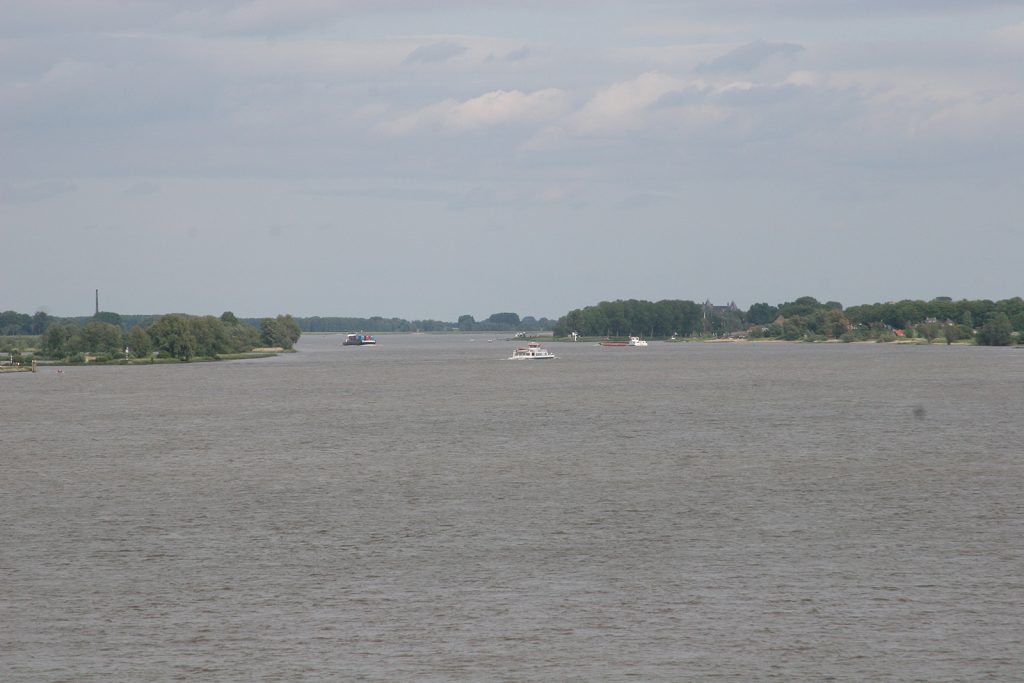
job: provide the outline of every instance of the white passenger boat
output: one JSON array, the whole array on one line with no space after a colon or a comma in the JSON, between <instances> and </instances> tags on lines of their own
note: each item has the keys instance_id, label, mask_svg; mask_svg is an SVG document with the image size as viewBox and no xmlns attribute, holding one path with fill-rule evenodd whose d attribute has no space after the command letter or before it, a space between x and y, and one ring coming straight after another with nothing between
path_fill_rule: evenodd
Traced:
<instances>
[{"instance_id":1,"label":"white passenger boat","mask_svg":"<svg viewBox=\"0 0 1024 683\"><path fill-rule=\"evenodd\" d=\"M645 347L649 345L647 341L631 335L628 345L631 346Z\"/></svg>"},{"instance_id":2,"label":"white passenger boat","mask_svg":"<svg viewBox=\"0 0 1024 683\"><path fill-rule=\"evenodd\" d=\"M557 357L549 351L541 346L539 342L529 342L528 347L520 347L515 349L509 359L510 360L543 359L553 359Z\"/></svg>"}]
</instances>

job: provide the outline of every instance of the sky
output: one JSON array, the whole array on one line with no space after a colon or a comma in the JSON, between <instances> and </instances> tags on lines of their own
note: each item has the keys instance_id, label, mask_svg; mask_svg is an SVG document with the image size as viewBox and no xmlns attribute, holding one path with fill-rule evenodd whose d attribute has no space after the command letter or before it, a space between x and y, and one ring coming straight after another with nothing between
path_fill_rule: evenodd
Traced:
<instances>
[{"instance_id":1,"label":"sky","mask_svg":"<svg viewBox=\"0 0 1024 683\"><path fill-rule=\"evenodd\" d=\"M509 311L549 319L603 300L634 298L777 304L807 295L851 305L909 298L1001 299L1024 294L1024 0L321 0L2 0L0 21L0 310L68 316L92 314L97 288L102 311L139 313L392 317L447 320Z\"/></svg>"}]
</instances>

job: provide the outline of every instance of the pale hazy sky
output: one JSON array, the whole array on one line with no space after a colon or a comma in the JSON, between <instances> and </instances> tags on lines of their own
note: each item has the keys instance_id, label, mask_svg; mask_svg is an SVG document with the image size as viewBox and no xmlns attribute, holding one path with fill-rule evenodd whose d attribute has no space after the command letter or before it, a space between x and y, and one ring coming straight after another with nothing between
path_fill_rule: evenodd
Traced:
<instances>
[{"instance_id":1,"label":"pale hazy sky","mask_svg":"<svg viewBox=\"0 0 1024 683\"><path fill-rule=\"evenodd\" d=\"M807 295L851 305L899 298L1003 298L1024 294L1024 2L971 0L196 0L2 0L0 18L0 310L86 316L98 287L104 311L377 316L449 319L504 311L549 318L608 298L679 299L776 303Z\"/></svg>"}]
</instances>

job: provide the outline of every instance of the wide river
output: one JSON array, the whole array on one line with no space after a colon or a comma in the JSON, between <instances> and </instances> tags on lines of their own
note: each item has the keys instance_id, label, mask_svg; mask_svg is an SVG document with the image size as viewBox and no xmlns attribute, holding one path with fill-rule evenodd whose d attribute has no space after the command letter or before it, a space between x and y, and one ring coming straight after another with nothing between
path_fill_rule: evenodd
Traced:
<instances>
[{"instance_id":1,"label":"wide river","mask_svg":"<svg viewBox=\"0 0 1024 683\"><path fill-rule=\"evenodd\" d=\"M172 366L82 367L0 376L0 681L610 681L767 680L1006 681L1024 678L1024 349L944 346L652 343L649 348L603 348L592 344L551 343L558 360L506 362L515 343L471 336L381 336L378 347L341 347L342 336L304 336L295 353L267 359Z\"/></svg>"}]
</instances>

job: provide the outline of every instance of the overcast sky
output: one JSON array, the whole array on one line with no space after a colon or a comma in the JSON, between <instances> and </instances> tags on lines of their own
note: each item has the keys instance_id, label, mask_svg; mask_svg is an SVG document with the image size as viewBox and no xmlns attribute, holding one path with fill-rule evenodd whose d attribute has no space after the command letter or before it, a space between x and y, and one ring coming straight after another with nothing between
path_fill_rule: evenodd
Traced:
<instances>
[{"instance_id":1,"label":"overcast sky","mask_svg":"<svg viewBox=\"0 0 1024 683\"><path fill-rule=\"evenodd\" d=\"M90 315L98 288L103 310L125 313L350 315L445 319L504 311L549 318L603 300L623 298L780 303L806 295L850 305L903 298L1005 298L1024 294L1024 2L971 0L239 0L2 0L0 9L0 310Z\"/></svg>"}]
</instances>

